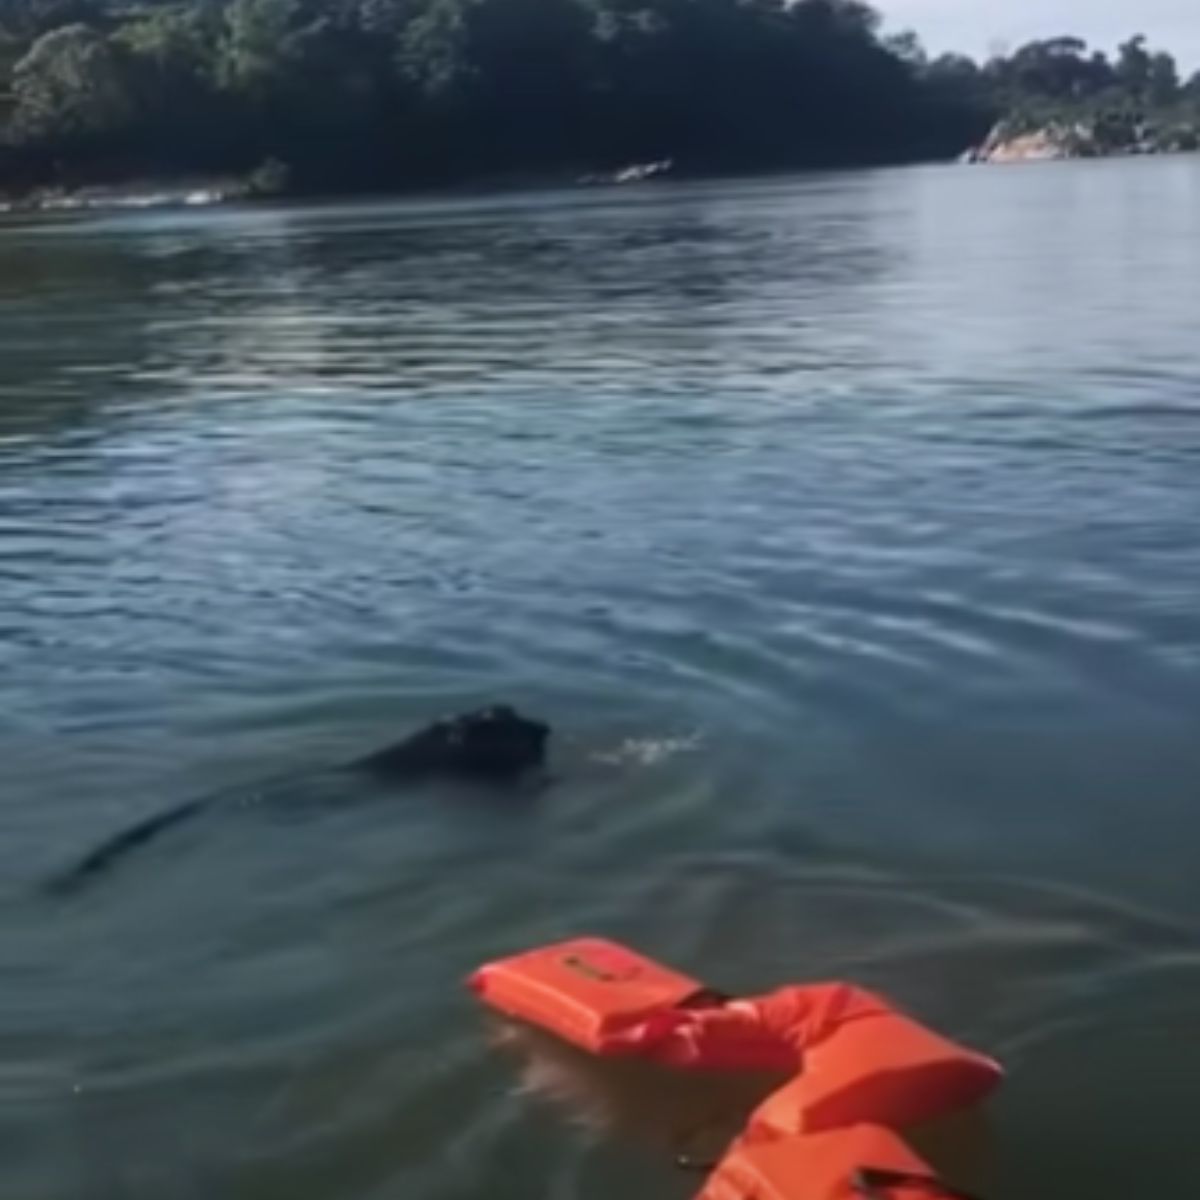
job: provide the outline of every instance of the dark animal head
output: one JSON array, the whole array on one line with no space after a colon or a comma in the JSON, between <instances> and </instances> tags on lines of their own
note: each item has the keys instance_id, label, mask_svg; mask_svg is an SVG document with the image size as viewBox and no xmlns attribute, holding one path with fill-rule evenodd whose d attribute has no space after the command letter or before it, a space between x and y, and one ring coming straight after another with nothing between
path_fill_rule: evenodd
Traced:
<instances>
[{"instance_id":1,"label":"dark animal head","mask_svg":"<svg viewBox=\"0 0 1200 1200\"><path fill-rule=\"evenodd\" d=\"M509 706L497 706L436 722L413 740L412 747L418 749L422 767L427 771L486 781L509 781L543 764L550 730L546 724L524 717Z\"/></svg>"}]
</instances>

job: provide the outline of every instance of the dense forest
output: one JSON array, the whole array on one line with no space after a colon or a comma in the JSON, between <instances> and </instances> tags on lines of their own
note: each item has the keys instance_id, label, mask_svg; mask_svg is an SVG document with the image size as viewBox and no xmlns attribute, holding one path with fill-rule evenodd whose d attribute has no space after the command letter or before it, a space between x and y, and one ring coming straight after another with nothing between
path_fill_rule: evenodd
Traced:
<instances>
[{"instance_id":1,"label":"dense forest","mask_svg":"<svg viewBox=\"0 0 1200 1200\"><path fill-rule=\"evenodd\" d=\"M982 139L1001 114L1031 120L1052 113L1137 123L1150 112L1177 114L1181 127L1200 109L1200 75L1184 83L1173 59L1133 37L1112 59L1069 37L1034 43L981 66L963 55L929 57L914 34L884 37L878 13L858 0L186 0L0 0L0 187L134 177L255 172L264 186L344 190L499 177L562 177L639 161L669 159L682 171L717 171L948 158Z\"/></svg>"}]
</instances>

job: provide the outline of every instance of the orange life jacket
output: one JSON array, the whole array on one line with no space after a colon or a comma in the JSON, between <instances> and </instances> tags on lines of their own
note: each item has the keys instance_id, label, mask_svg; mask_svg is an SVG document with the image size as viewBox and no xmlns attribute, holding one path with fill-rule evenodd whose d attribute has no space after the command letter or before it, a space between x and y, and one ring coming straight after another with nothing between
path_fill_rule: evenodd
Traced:
<instances>
[{"instance_id":1,"label":"orange life jacket","mask_svg":"<svg viewBox=\"0 0 1200 1200\"><path fill-rule=\"evenodd\" d=\"M710 1176L695 1200L971 1200L966 1195L951 1188L939 1180L931 1167L917 1156L897 1134L878 1126L859 1125L829 1133L766 1142L738 1139Z\"/></svg>"},{"instance_id":2,"label":"orange life jacket","mask_svg":"<svg viewBox=\"0 0 1200 1200\"><path fill-rule=\"evenodd\" d=\"M668 1065L716 1070L764 1070L796 1073L796 1077L766 1100L752 1117L746 1136L761 1138L816 1132L864 1122L904 1129L978 1102L997 1086L1003 1074L998 1064L931 1031L868 991L840 983L785 987L762 996L725 1001L694 980L616 944L598 939L583 939L543 948L483 966L470 981L484 1001L505 1014L534 1023L597 1055L642 1056Z\"/></svg>"},{"instance_id":3,"label":"orange life jacket","mask_svg":"<svg viewBox=\"0 0 1200 1200\"><path fill-rule=\"evenodd\" d=\"M904 1130L980 1102L999 1085L1003 1072L995 1061L945 1038L897 1010L877 995L843 983L785 988L753 1001L763 1025L797 1048L803 1062L797 1076L765 1100L751 1118L747 1133L752 1137L821 1132L863 1122Z\"/></svg>"},{"instance_id":4,"label":"orange life jacket","mask_svg":"<svg viewBox=\"0 0 1200 1200\"><path fill-rule=\"evenodd\" d=\"M681 1011L690 999L705 992L702 984L615 943L599 939L579 939L537 949L481 966L469 979L469 986L493 1009L545 1029L575 1045L600 1056L635 1055L644 1049L650 1022L663 1014Z\"/></svg>"}]
</instances>

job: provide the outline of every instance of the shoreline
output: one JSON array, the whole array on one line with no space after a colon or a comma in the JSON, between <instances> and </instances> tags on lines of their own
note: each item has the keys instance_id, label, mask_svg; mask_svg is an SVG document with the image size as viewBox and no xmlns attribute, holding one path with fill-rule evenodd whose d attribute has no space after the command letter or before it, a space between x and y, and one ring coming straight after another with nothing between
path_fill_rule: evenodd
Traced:
<instances>
[{"instance_id":1,"label":"shoreline","mask_svg":"<svg viewBox=\"0 0 1200 1200\"><path fill-rule=\"evenodd\" d=\"M491 172L463 177L356 186L296 186L286 165L274 161L250 174L171 177L145 175L116 182L40 185L18 189L0 188L0 215L199 208L245 203L356 200L505 194L531 190L605 191L675 182L706 180L767 178L784 175L954 164L954 156L881 155L856 159L830 157L803 163L752 166L686 165L671 157L597 167L574 163L558 169Z\"/></svg>"},{"instance_id":2,"label":"shoreline","mask_svg":"<svg viewBox=\"0 0 1200 1200\"><path fill-rule=\"evenodd\" d=\"M1037 119L1015 116L998 121L979 145L968 148L959 161L968 165L990 165L1022 162L1147 157L1200 153L1200 127L1184 121L1158 121L1142 117L1117 119L1103 115L1096 116L1056 116Z\"/></svg>"},{"instance_id":3,"label":"shoreline","mask_svg":"<svg viewBox=\"0 0 1200 1200\"><path fill-rule=\"evenodd\" d=\"M213 178L168 181L145 179L116 184L84 184L72 187L58 186L41 186L22 191L0 191L0 214L44 214L92 211L211 207L252 198L252 192L244 182Z\"/></svg>"},{"instance_id":4,"label":"shoreline","mask_svg":"<svg viewBox=\"0 0 1200 1200\"><path fill-rule=\"evenodd\" d=\"M704 179L768 178L782 174L818 173L830 170L867 171L886 166L1000 166L1052 162L1187 157L1200 153L1190 148L1119 147L1099 152L1081 152L1057 141L1051 131L1037 130L1002 138L993 136L980 146L968 148L956 159L924 159L887 163L873 162L824 164L753 171L680 171L663 164L631 164L611 171L544 173L480 177L448 183L386 188L323 189L257 188L247 179L217 178L177 180L146 179L115 184L84 184L76 187L42 186L22 192L0 191L0 217L98 212L192 210L265 202L350 201L391 197L399 199L425 196L498 195L532 189L600 191Z\"/></svg>"}]
</instances>

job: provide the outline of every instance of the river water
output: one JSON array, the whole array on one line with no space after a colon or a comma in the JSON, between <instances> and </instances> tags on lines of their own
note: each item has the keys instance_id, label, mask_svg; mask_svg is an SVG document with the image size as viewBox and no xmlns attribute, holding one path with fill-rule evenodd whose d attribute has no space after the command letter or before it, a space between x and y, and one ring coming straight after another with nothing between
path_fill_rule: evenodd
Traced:
<instances>
[{"instance_id":1,"label":"river water","mask_svg":"<svg viewBox=\"0 0 1200 1200\"><path fill-rule=\"evenodd\" d=\"M1200 870L1200 160L1164 160L997 169L936 169L397 204L92 216L0 226L0 1195L17 1200L83 1198L686 1198L696 1186L665 1154L688 1100L724 1103L717 1085L589 1078L584 1067L500 1049L460 982L483 959L576 932L607 933L733 990L832 975L884 989L940 1027L1002 1056L1011 1074L991 1117L992 1197L1106 1200L1194 1191L1193 1115L1200 1088ZM506 799L425 789L391 796L326 770L442 712L506 698L555 723L552 783ZM233 800L135 854L81 895L50 899L37 884L127 821L223 788Z\"/></svg>"}]
</instances>

